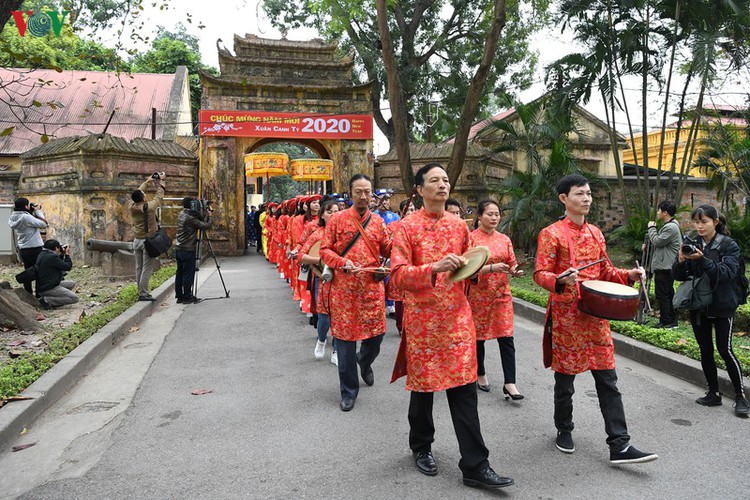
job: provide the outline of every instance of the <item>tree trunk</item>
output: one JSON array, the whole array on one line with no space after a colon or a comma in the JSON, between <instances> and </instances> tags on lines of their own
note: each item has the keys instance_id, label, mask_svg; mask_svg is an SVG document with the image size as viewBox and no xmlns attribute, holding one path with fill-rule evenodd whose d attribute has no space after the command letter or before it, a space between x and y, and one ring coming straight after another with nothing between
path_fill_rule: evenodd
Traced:
<instances>
[{"instance_id":1,"label":"tree trunk","mask_svg":"<svg viewBox=\"0 0 750 500\"><path fill-rule=\"evenodd\" d=\"M670 165L670 171L668 187L669 196L674 197L674 196L676 191L674 178L676 171L676 167L677 155L680 142L680 138L682 130L682 125L688 88L692 79L693 73L692 69L689 69L686 78L682 93L680 99L677 127L675 137L675 141L672 154L672 159ZM681 203L681 199L675 197L675 203L679 205Z\"/></svg>"},{"instance_id":2,"label":"tree trunk","mask_svg":"<svg viewBox=\"0 0 750 500\"><path fill-rule=\"evenodd\" d=\"M672 45L668 75L665 92L664 108L661 128L659 152L658 159L658 174L654 197L655 202L652 211L652 217L656 217L657 206L659 202L659 196L660 186L663 168L663 158L665 142L666 126L666 122L668 114L668 108L673 70L676 51L678 29L679 24L681 1L677 0L675 10L675 25L672 40ZM678 199L677 204L680 204Z\"/></svg>"},{"instance_id":3,"label":"tree trunk","mask_svg":"<svg viewBox=\"0 0 750 500\"><path fill-rule=\"evenodd\" d=\"M37 311L36 309L22 301L12 290L0 289L0 318L8 318L18 329L38 331L43 329L36 319Z\"/></svg>"},{"instance_id":4,"label":"tree trunk","mask_svg":"<svg viewBox=\"0 0 750 500\"><path fill-rule=\"evenodd\" d=\"M11 11L19 10L22 4L23 4L23 0L13 0L0 3L0 31L2 31L9 20L12 16Z\"/></svg>"},{"instance_id":5,"label":"tree trunk","mask_svg":"<svg viewBox=\"0 0 750 500\"><path fill-rule=\"evenodd\" d=\"M650 20L648 5L646 5L646 28L643 35L642 62L642 129L643 133L642 138L644 175L646 196L643 201L643 207L638 208L645 208L644 212L648 213L648 208L650 203L649 196L651 191L649 165L648 122L647 101L649 62L648 49Z\"/></svg>"},{"instance_id":6,"label":"tree trunk","mask_svg":"<svg viewBox=\"0 0 750 500\"><path fill-rule=\"evenodd\" d=\"M390 31L388 25L388 15L386 0L376 0L378 19L378 29L381 41L384 65L386 70L387 79L388 97L391 110L394 134L402 184L405 192L409 193L412 189L414 182L414 173L412 169L407 124L407 111L398 70Z\"/></svg>"},{"instance_id":7,"label":"tree trunk","mask_svg":"<svg viewBox=\"0 0 750 500\"><path fill-rule=\"evenodd\" d=\"M492 23L487 34L482 60L476 71L468 90L456 133L450 161L447 170L451 186L455 186L463 168L468 144L468 136L479 106L479 102L485 86L500 34L505 24L505 0L495 0Z\"/></svg>"}]
</instances>

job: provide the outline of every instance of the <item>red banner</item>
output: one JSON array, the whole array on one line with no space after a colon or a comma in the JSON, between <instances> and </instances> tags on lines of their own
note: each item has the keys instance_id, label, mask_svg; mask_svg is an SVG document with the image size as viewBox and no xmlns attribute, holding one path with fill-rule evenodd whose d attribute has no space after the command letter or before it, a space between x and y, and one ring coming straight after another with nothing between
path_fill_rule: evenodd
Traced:
<instances>
[{"instance_id":1,"label":"red banner","mask_svg":"<svg viewBox=\"0 0 750 500\"><path fill-rule=\"evenodd\" d=\"M367 140L373 138L373 115L331 115L252 111L199 110L199 130L201 136L224 136L247 137L326 139L352 139Z\"/></svg>"}]
</instances>

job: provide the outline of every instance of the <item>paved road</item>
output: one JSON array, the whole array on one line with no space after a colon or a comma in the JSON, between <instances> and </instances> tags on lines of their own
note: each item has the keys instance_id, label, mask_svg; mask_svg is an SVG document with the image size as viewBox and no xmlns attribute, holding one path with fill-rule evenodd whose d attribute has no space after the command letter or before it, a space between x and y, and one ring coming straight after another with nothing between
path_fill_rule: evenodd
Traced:
<instances>
[{"instance_id":1,"label":"paved road","mask_svg":"<svg viewBox=\"0 0 750 500\"><path fill-rule=\"evenodd\" d=\"M603 426L590 375L579 376L575 399L576 453L563 456L553 445L551 373L541 368L540 326L520 318L515 319L520 388L527 398L519 404L504 401L499 393L501 373L498 349L489 348L487 364L493 392L479 394L481 422L492 465L498 473L515 477L516 485L496 494L463 487L457 465L458 451L444 394L435 398L436 441L433 450L440 470L432 479L415 471L407 443L407 393L402 382L387 384L398 343L394 322L390 319L381 355L374 365L376 385L362 388L354 411L340 412L336 369L330 362L313 360L314 332L268 264L257 255L224 260L222 269L232 297L189 306L167 305L128 337L78 386L43 417L17 444L36 441L38 445L18 453L0 453L0 496L32 498L474 498L497 497L525 498L747 498L747 441L750 436L750 421L734 417L729 399L721 408L703 408L692 402L701 389L624 359L618 359L620 383L634 445L660 454L659 461L638 466L610 467ZM205 270L200 296L223 296L219 278ZM214 392L200 396L190 395L193 389L209 389Z\"/></svg>"}]
</instances>

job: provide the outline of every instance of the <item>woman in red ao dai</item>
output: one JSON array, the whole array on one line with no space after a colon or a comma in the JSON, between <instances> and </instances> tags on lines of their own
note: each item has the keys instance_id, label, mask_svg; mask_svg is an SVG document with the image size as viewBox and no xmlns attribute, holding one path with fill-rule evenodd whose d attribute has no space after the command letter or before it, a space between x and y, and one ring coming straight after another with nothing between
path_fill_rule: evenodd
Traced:
<instances>
[{"instance_id":1,"label":"woman in red ao dai","mask_svg":"<svg viewBox=\"0 0 750 500\"><path fill-rule=\"evenodd\" d=\"M490 390L484 364L485 352L485 341L497 339L500 351L504 377L503 393L507 399L519 400L523 398L516 387L516 366L513 333L513 305L508 276L519 276L524 273L518 267L510 238L495 229L501 220L499 205L495 200L485 200L479 203L475 229L470 235L471 247L484 246L490 248L490 256L486 265L481 269L476 283L470 285L467 293L473 316L477 335L478 388L486 392Z\"/></svg>"}]
</instances>

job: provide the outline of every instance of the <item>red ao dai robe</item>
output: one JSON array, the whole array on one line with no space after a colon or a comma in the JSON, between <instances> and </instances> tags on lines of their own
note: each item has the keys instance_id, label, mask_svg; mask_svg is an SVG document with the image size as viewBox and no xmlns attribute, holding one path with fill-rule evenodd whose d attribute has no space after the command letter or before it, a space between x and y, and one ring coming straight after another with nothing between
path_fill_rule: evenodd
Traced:
<instances>
[{"instance_id":1,"label":"red ao dai robe","mask_svg":"<svg viewBox=\"0 0 750 500\"><path fill-rule=\"evenodd\" d=\"M492 272L480 275L477 284L470 283L468 291L468 298L472 312L476 330L477 340L490 340L500 337L513 337L513 304L509 281L507 273ZM510 238L504 234L494 231L490 235L481 229L476 229L470 233L471 247L486 246L490 249L490 257L486 265L503 263L508 264L511 268L517 264Z\"/></svg>"},{"instance_id":2,"label":"red ao dai robe","mask_svg":"<svg viewBox=\"0 0 750 500\"><path fill-rule=\"evenodd\" d=\"M332 215L326 225L326 229L322 238L320 254L323 262L334 270L334 276L331 284L329 313L331 321L331 332L334 337L346 341L365 340L384 333L386 328L384 285L382 281L375 281L373 272L365 272L357 274L344 272L343 267L349 259L356 267L376 267L380 265L379 258L375 256L361 236L343 258L341 254L359 231L353 217L357 218L363 226L368 215L372 217L364 232L383 257L390 255L390 246L383 219L368 212L361 218L353 207Z\"/></svg>"},{"instance_id":3,"label":"red ao dai robe","mask_svg":"<svg viewBox=\"0 0 750 500\"><path fill-rule=\"evenodd\" d=\"M449 282L447 273L439 273L433 277L431 272L432 264L439 261L449 253L460 255L469 249L469 232L464 220L445 212L439 218L421 209L402 220L402 224L395 233L391 258L392 269L391 278L400 289L404 290L404 324L407 370L406 390L420 392L435 392L476 382L477 376L476 335L470 307L464 291L464 282Z\"/></svg>"},{"instance_id":4,"label":"red ao dai robe","mask_svg":"<svg viewBox=\"0 0 750 500\"><path fill-rule=\"evenodd\" d=\"M566 286L560 294L555 291L556 276L572 267L579 267L606 257L604 236L598 228L590 224L579 225L566 218L542 229L539 235L534 280L541 286L550 292L547 309L547 321L552 321L551 366L554 371L571 375L591 370L606 370L615 368L614 349L609 322L581 312L578 308L579 295L577 287ZM627 271L613 267L608 259L601 263L580 271L579 280L598 280L622 283L628 283ZM571 247L575 253L571 257Z\"/></svg>"},{"instance_id":5,"label":"red ao dai robe","mask_svg":"<svg viewBox=\"0 0 750 500\"><path fill-rule=\"evenodd\" d=\"M329 314L327 305L330 299L330 283L326 282L319 278L318 290L316 300L316 312L319 314ZM304 243L299 250L299 256L305 255L309 253L310 249L314 244L322 239L325 231L325 227L317 226L317 229L305 239Z\"/></svg>"}]
</instances>

